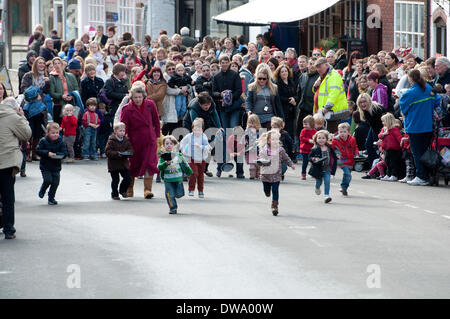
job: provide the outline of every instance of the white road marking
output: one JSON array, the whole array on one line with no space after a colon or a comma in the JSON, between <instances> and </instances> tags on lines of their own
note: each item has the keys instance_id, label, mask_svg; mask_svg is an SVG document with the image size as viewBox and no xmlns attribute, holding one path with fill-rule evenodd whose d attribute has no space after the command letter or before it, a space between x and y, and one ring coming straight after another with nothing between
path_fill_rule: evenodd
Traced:
<instances>
[{"instance_id":1,"label":"white road marking","mask_svg":"<svg viewBox=\"0 0 450 319\"><path fill-rule=\"evenodd\" d=\"M395 204L403 204L403 203L398 201L392 200L388 200L391 202Z\"/></svg>"},{"instance_id":2,"label":"white road marking","mask_svg":"<svg viewBox=\"0 0 450 319\"><path fill-rule=\"evenodd\" d=\"M314 239L310 238L311 243L312 242L316 245L321 248L326 247L324 246L318 242Z\"/></svg>"},{"instance_id":3,"label":"white road marking","mask_svg":"<svg viewBox=\"0 0 450 319\"><path fill-rule=\"evenodd\" d=\"M360 191L357 192L361 194L366 194L366 192Z\"/></svg>"},{"instance_id":4,"label":"white road marking","mask_svg":"<svg viewBox=\"0 0 450 319\"><path fill-rule=\"evenodd\" d=\"M413 206L415 205L405 204L405 206L411 208L416 209L419 207Z\"/></svg>"},{"instance_id":5,"label":"white road marking","mask_svg":"<svg viewBox=\"0 0 450 319\"><path fill-rule=\"evenodd\" d=\"M375 195L370 196L376 199L382 199L382 197Z\"/></svg>"},{"instance_id":6,"label":"white road marking","mask_svg":"<svg viewBox=\"0 0 450 319\"><path fill-rule=\"evenodd\" d=\"M10 274L13 272L9 271L0 271L0 275Z\"/></svg>"},{"instance_id":7,"label":"white road marking","mask_svg":"<svg viewBox=\"0 0 450 319\"><path fill-rule=\"evenodd\" d=\"M292 226L288 226L288 228L293 229L315 229L318 227L314 226L304 226L290 225Z\"/></svg>"},{"instance_id":8,"label":"white road marking","mask_svg":"<svg viewBox=\"0 0 450 319\"><path fill-rule=\"evenodd\" d=\"M432 214L436 214L438 213L428 210L423 210L426 212Z\"/></svg>"},{"instance_id":9,"label":"white road marking","mask_svg":"<svg viewBox=\"0 0 450 319\"><path fill-rule=\"evenodd\" d=\"M450 219L450 216L446 215L440 215L445 218Z\"/></svg>"}]
</instances>

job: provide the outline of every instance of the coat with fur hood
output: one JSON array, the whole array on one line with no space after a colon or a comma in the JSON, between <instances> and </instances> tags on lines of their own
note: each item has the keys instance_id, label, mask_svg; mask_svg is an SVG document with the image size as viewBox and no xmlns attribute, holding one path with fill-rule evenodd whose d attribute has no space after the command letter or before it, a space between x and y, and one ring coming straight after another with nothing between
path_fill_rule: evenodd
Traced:
<instances>
[{"instance_id":1,"label":"coat with fur hood","mask_svg":"<svg viewBox=\"0 0 450 319\"><path fill-rule=\"evenodd\" d=\"M17 173L22 163L23 156L19 146L19 141L26 141L30 139L31 135L31 129L25 117L17 113L11 106L4 104L0 104L0 169L14 168L14 172Z\"/></svg>"}]
</instances>

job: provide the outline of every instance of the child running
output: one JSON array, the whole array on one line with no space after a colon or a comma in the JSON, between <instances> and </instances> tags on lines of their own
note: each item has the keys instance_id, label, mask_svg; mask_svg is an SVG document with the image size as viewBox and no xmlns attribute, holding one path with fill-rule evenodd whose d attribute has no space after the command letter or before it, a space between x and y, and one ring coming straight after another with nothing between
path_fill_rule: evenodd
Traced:
<instances>
[{"instance_id":1,"label":"child running","mask_svg":"<svg viewBox=\"0 0 450 319\"><path fill-rule=\"evenodd\" d=\"M124 198L128 197L126 193L131 181L128 157L132 156L133 150L131 143L125 135L125 124L121 122L116 122L114 125L114 132L110 135L105 148L105 153L107 157L108 171L110 174L112 179L111 184L111 198L114 200L120 200L119 194ZM120 174L122 177L122 181L118 190L120 178Z\"/></svg>"},{"instance_id":2,"label":"child running","mask_svg":"<svg viewBox=\"0 0 450 319\"><path fill-rule=\"evenodd\" d=\"M182 180L184 172L189 177L193 172L183 155L175 150L178 143L177 139L173 135L164 136L163 143L164 152L171 154L171 159L164 159L164 154L159 158L158 167L161 173L161 177L165 185L165 195L170 210L168 214L177 214L178 204L177 206L176 198L180 198L184 196L184 188Z\"/></svg>"},{"instance_id":3,"label":"child running","mask_svg":"<svg viewBox=\"0 0 450 319\"><path fill-rule=\"evenodd\" d=\"M59 137L60 128L59 124L55 122L52 122L47 125L47 133L45 137L41 139L37 148L36 152L40 157L40 168L43 178L43 182L38 194L39 198L43 198L49 186L51 187L48 193L48 205L57 205L58 203L55 199L56 192L60 182L61 160L67 156L67 149L60 136Z\"/></svg>"},{"instance_id":4,"label":"child running","mask_svg":"<svg viewBox=\"0 0 450 319\"><path fill-rule=\"evenodd\" d=\"M300 143L300 153L302 157L302 175L301 179L306 181L306 175L308 163L309 154L314 145L313 138L314 134L318 131L314 128L315 124L315 121L312 115L307 115L303 120L303 128L301 132L299 137Z\"/></svg>"},{"instance_id":5,"label":"child running","mask_svg":"<svg viewBox=\"0 0 450 319\"><path fill-rule=\"evenodd\" d=\"M244 160L243 155L245 151L245 142L244 131L241 126L237 126L233 128L233 134L227 138L227 151L233 159L236 164L236 178L241 179L245 178L244 174L243 163ZM233 177L233 175L229 175L229 177Z\"/></svg>"},{"instance_id":6,"label":"child running","mask_svg":"<svg viewBox=\"0 0 450 319\"><path fill-rule=\"evenodd\" d=\"M321 195L321 189L322 181L324 184L324 194L325 198L324 202L327 203L331 202L332 198L330 196L330 176L335 174L337 166L337 160L336 155L329 143L329 132L325 130L320 130L313 136L314 146L309 156L309 160L311 161L312 165L309 171L309 175L313 176L316 180L315 191L316 195Z\"/></svg>"},{"instance_id":7,"label":"child running","mask_svg":"<svg viewBox=\"0 0 450 319\"><path fill-rule=\"evenodd\" d=\"M279 192L279 187L281 179L282 167L283 161L288 166L295 170L294 164L280 144L280 133L274 129L263 134L260 138L258 142L260 149L260 155L257 162L261 167L261 174L260 179L263 183L263 189L266 197L270 197L272 191L272 204L271 209L274 216L278 216Z\"/></svg>"},{"instance_id":8,"label":"child running","mask_svg":"<svg viewBox=\"0 0 450 319\"><path fill-rule=\"evenodd\" d=\"M245 133L245 156L246 162L249 166L249 174L251 180L255 179L259 179L260 172L260 168L256 162L259 152L258 143L259 135L259 131L261 128L261 126L258 115L252 113L247 120L247 127Z\"/></svg>"},{"instance_id":9,"label":"child running","mask_svg":"<svg viewBox=\"0 0 450 319\"><path fill-rule=\"evenodd\" d=\"M273 116L271 120L271 129L273 130L277 130L280 134L280 139L281 145L284 149L289 157L290 157L292 161L295 158L293 148L294 150L294 147L292 139L288 133L284 130L285 124L282 118ZM287 170L287 165L283 161L282 166L282 181L284 181L284 175Z\"/></svg>"},{"instance_id":10,"label":"child running","mask_svg":"<svg viewBox=\"0 0 450 319\"><path fill-rule=\"evenodd\" d=\"M195 188L197 184L199 198L204 198L204 173L206 162L211 146L209 145L207 136L203 133L204 123L204 119L197 117L192 124L192 132L185 136L180 143L180 149L188 162L193 172L193 174L189 177L188 196L194 196Z\"/></svg>"},{"instance_id":11,"label":"child running","mask_svg":"<svg viewBox=\"0 0 450 319\"><path fill-rule=\"evenodd\" d=\"M359 152L356 141L354 137L350 135L350 123L345 122L338 125L338 134L333 138L332 143L332 147L335 151L338 162L339 167L343 170L343 176L341 184L341 191L342 195L347 196L348 194L348 188L352 179L351 172L355 162L354 157L358 156Z\"/></svg>"}]
</instances>

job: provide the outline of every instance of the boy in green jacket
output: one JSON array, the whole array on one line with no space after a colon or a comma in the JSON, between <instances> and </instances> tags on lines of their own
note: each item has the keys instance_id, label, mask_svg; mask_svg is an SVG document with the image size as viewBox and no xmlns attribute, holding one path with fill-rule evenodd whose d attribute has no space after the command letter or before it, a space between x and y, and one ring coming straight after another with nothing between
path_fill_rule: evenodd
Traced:
<instances>
[{"instance_id":1,"label":"boy in green jacket","mask_svg":"<svg viewBox=\"0 0 450 319\"><path fill-rule=\"evenodd\" d=\"M176 198L180 198L185 195L183 183L183 172L189 177L193 172L183 155L180 153L175 151L176 146L178 143L177 139L172 135L164 136L163 143L163 150L171 155L170 159L165 158L165 154L162 154L158 163L158 168L161 172L161 177L165 185L165 196L170 209L169 214L177 214L177 205Z\"/></svg>"}]
</instances>

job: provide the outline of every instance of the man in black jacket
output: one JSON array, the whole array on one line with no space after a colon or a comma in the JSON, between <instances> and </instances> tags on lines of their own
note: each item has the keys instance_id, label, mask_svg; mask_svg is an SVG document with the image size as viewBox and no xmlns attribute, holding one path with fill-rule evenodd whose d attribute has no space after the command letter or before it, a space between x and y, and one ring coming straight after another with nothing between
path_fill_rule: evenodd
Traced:
<instances>
[{"instance_id":1,"label":"man in black jacket","mask_svg":"<svg viewBox=\"0 0 450 319\"><path fill-rule=\"evenodd\" d=\"M239 125L243 100L241 99L242 89L242 83L238 73L230 69L230 58L226 54L219 56L219 62L222 70L214 76L213 85L213 98L217 107L222 126L224 130L233 128ZM217 172L216 176L221 177L222 166L226 161L226 152L223 152L223 162L218 164ZM224 145L226 141L226 132L224 135Z\"/></svg>"},{"instance_id":2,"label":"man in black jacket","mask_svg":"<svg viewBox=\"0 0 450 319\"><path fill-rule=\"evenodd\" d=\"M202 74L197 79L195 83L195 92L198 94L202 92L207 92L211 97L212 93L212 86L213 78L211 75L210 69L210 65L206 63L202 65L201 70Z\"/></svg>"},{"instance_id":3,"label":"man in black jacket","mask_svg":"<svg viewBox=\"0 0 450 319\"><path fill-rule=\"evenodd\" d=\"M297 91L299 102L298 106L299 110L299 113L297 121L297 127L296 136L298 137L300 133L303 128L303 119L308 115L312 115L314 112L314 96L313 87L316 80L318 79L319 75L316 69L315 64L317 58L309 58L308 65L308 71L304 73L300 76Z\"/></svg>"},{"instance_id":4,"label":"man in black jacket","mask_svg":"<svg viewBox=\"0 0 450 319\"><path fill-rule=\"evenodd\" d=\"M26 63L20 66L18 70L19 86L19 94L23 94L23 90L21 88L21 84L23 76L27 73L31 71L32 67L33 64L37 56L37 54L36 52L31 50L31 51L28 52L26 57L27 61Z\"/></svg>"},{"instance_id":5,"label":"man in black jacket","mask_svg":"<svg viewBox=\"0 0 450 319\"><path fill-rule=\"evenodd\" d=\"M436 59L435 66L436 73L438 74L438 78L437 83L441 84L444 89L445 85L450 83L450 61L445 57L441 57Z\"/></svg>"}]
</instances>

